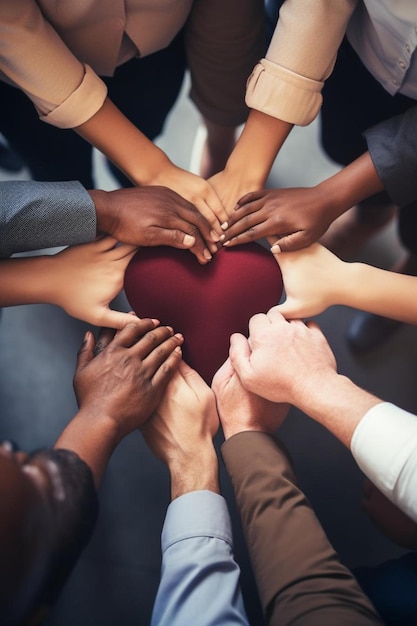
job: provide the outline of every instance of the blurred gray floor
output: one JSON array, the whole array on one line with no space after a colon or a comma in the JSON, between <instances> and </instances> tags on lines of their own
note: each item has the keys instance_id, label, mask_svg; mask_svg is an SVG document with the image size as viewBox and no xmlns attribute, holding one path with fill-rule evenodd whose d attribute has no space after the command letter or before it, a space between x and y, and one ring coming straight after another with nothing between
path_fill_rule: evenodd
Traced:
<instances>
[{"instance_id":1,"label":"blurred gray floor","mask_svg":"<svg viewBox=\"0 0 417 626\"><path fill-rule=\"evenodd\" d=\"M122 443L110 462L100 493L101 507L100 519L92 540L76 568L59 602L48 620L48 626L144 626L149 623L151 609L159 578L160 556L160 532L169 498L168 476L165 469L148 451L139 434L135 432ZM0 327L0 436L14 438L24 450L51 445L76 410L72 381L76 354L87 325L70 318L55 306L35 305L4 309ZM402 552L375 530L360 508L361 475L347 450L325 431L293 409L280 432L293 455L301 482L334 545L348 566L374 564ZM336 354L339 370L370 391L409 410L417 412L417 395L415 355L417 351L417 328L405 326L381 348L363 357L352 356L343 339L354 312L345 307L335 307L317 318ZM269 186L306 186L316 183L337 170L322 154L317 141L318 122L307 128L294 130L277 160L270 178ZM198 116L183 92L159 143L178 165L187 168ZM359 259L387 268L401 251L393 225L360 251ZM253 625L260 624L255 596L251 590L251 579L228 480L222 467L223 489L232 509L236 532L236 553L242 567L243 584ZM106 171L101 155L96 154L97 185L108 190L115 185ZM114 306L129 310L122 294ZM0 181L14 177L0 170ZM27 178L23 172L14 178Z\"/></svg>"}]
</instances>

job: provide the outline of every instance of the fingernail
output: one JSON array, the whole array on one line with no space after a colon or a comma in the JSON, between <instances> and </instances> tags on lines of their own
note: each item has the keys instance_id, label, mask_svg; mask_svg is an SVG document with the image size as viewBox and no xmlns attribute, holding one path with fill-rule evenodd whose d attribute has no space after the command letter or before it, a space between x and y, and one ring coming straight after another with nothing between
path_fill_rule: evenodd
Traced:
<instances>
[{"instance_id":1,"label":"fingernail","mask_svg":"<svg viewBox=\"0 0 417 626\"><path fill-rule=\"evenodd\" d=\"M219 234L214 230L212 230L210 234L211 239L215 242L221 241L220 240L221 238Z\"/></svg>"},{"instance_id":2,"label":"fingernail","mask_svg":"<svg viewBox=\"0 0 417 626\"><path fill-rule=\"evenodd\" d=\"M222 234L219 240L221 242L223 242L225 238L225 234Z\"/></svg>"},{"instance_id":3,"label":"fingernail","mask_svg":"<svg viewBox=\"0 0 417 626\"><path fill-rule=\"evenodd\" d=\"M177 346L174 350L174 352L176 352L180 354L182 353L182 350L180 346Z\"/></svg>"},{"instance_id":4,"label":"fingernail","mask_svg":"<svg viewBox=\"0 0 417 626\"><path fill-rule=\"evenodd\" d=\"M222 230L226 230L228 227L228 222L226 221L222 223L221 226Z\"/></svg>"},{"instance_id":5,"label":"fingernail","mask_svg":"<svg viewBox=\"0 0 417 626\"><path fill-rule=\"evenodd\" d=\"M183 339L183 335L180 333L175 333L175 337L181 340Z\"/></svg>"},{"instance_id":6,"label":"fingernail","mask_svg":"<svg viewBox=\"0 0 417 626\"><path fill-rule=\"evenodd\" d=\"M203 255L206 260L211 260L212 258L212 256L209 250L207 248L203 250Z\"/></svg>"},{"instance_id":7,"label":"fingernail","mask_svg":"<svg viewBox=\"0 0 417 626\"><path fill-rule=\"evenodd\" d=\"M188 234L186 234L183 241L184 245L192 247L193 246L195 242L195 238L192 236Z\"/></svg>"},{"instance_id":8,"label":"fingernail","mask_svg":"<svg viewBox=\"0 0 417 626\"><path fill-rule=\"evenodd\" d=\"M277 253L281 253L281 249L279 245L278 244L274 244L271 248L271 252L274 254Z\"/></svg>"},{"instance_id":9,"label":"fingernail","mask_svg":"<svg viewBox=\"0 0 417 626\"><path fill-rule=\"evenodd\" d=\"M230 242L230 240L223 242L223 246L227 246L225 247L229 246Z\"/></svg>"}]
</instances>

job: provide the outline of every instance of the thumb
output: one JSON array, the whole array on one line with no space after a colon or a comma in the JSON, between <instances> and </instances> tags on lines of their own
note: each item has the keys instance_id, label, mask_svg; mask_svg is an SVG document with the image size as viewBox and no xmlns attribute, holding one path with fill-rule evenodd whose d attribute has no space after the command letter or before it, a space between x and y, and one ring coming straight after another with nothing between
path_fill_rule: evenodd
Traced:
<instances>
[{"instance_id":1,"label":"thumb","mask_svg":"<svg viewBox=\"0 0 417 626\"><path fill-rule=\"evenodd\" d=\"M84 369L88 364L94 357L94 346L95 344L94 337L91 331L86 331L83 342L80 347L77 356L77 369Z\"/></svg>"},{"instance_id":2,"label":"thumb","mask_svg":"<svg viewBox=\"0 0 417 626\"><path fill-rule=\"evenodd\" d=\"M287 297L287 299L281 304L274 307L274 310L278 311L284 318L289 319L300 319L307 316L306 312L303 309L302 305L297 303L295 300Z\"/></svg>"},{"instance_id":3,"label":"thumb","mask_svg":"<svg viewBox=\"0 0 417 626\"><path fill-rule=\"evenodd\" d=\"M274 254L278 254L281 252L292 252L307 247L312 242L306 239L307 233L304 231L297 231L297 232L284 236L275 240L271 246L271 252Z\"/></svg>"},{"instance_id":4,"label":"thumb","mask_svg":"<svg viewBox=\"0 0 417 626\"><path fill-rule=\"evenodd\" d=\"M213 378L212 383L212 388L215 393L219 393L229 382L234 373L234 370L229 357L220 367L216 372Z\"/></svg>"},{"instance_id":5,"label":"thumb","mask_svg":"<svg viewBox=\"0 0 417 626\"><path fill-rule=\"evenodd\" d=\"M249 342L247 338L240 334L236 333L231 336L229 353L231 365L238 375L239 378L243 381L248 378L251 370L250 360L251 350Z\"/></svg>"}]
</instances>

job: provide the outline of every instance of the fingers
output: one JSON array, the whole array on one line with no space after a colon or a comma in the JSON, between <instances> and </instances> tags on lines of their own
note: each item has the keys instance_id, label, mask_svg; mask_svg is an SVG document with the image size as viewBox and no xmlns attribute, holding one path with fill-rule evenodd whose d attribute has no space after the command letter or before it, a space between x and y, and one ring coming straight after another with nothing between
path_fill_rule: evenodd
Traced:
<instances>
[{"instance_id":1,"label":"fingers","mask_svg":"<svg viewBox=\"0 0 417 626\"><path fill-rule=\"evenodd\" d=\"M293 233L279 238L275 241L271 247L271 252L274 254L278 254L282 252L289 252L299 250L307 247L313 243L314 239L305 231L298 231Z\"/></svg>"},{"instance_id":2,"label":"fingers","mask_svg":"<svg viewBox=\"0 0 417 626\"><path fill-rule=\"evenodd\" d=\"M212 242L209 243L210 251L208 248L200 233L195 227L188 225L188 230L192 232L187 232L187 225L184 221L184 231L173 229L158 229L158 243L154 245L165 245L179 249L189 249L196 257L201 264L207 264L212 258L212 254L210 250L217 252L217 245Z\"/></svg>"},{"instance_id":3,"label":"fingers","mask_svg":"<svg viewBox=\"0 0 417 626\"><path fill-rule=\"evenodd\" d=\"M212 388L215 394L220 393L230 380L235 372L234 371L230 358L228 358L221 366L217 371L214 376L212 382Z\"/></svg>"},{"instance_id":4,"label":"fingers","mask_svg":"<svg viewBox=\"0 0 417 626\"><path fill-rule=\"evenodd\" d=\"M231 366L242 380L247 378L247 376L250 371L250 362L251 348L248 339L240 334L236 333L231 336L229 354Z\"/></svg>"},{"instance_id":5,"label":"fingers","mask_svg":"<svg viewBox=\"0 0 417 626\"><path fill-rule=\"evenodd\" d=\"M175 335L159 346L159 348L155 349L146 360L146 365L150 367L152 372L154 370L153 381L154 385L160 387L165 387L176 371L181 362L182 354L181 346L178 344L183 342L179 335Z\"/></svg>"},{"instance_id":6,"label":"fingers","mask_svg":"<svg viewBox=\"0 0 417 626\"><path fill-rule=\"evenodd\" d=\"M83 369L94 357L94 339L93 335L89 330L85 335L84 340L82 344L79 349L77 356L77 369Z\"/></svg>"},{"instance_id":7,"label":"fingers","mask_svg":"<svg viewBox=\"0 0 417 626\"><path fill-rule=\"evenodd\" d=\"M142 319L137 318L132 320L133 315L127 314L126 315L129 319L126 325L118 332L114 338L114 345L127 348L137 344L138 340L140 339L155 328L156 324L154 320L148 318ZM162 340L164 340L174 331L163 326L164 330ZM151 344L155 340L153 337L149 343ZM149 353L149 349L145 352L145 356Z\"/></svg>"},{"instance_id":8,"label":"fingers","mask_svg":"<svg viewBox=\"0 0 417 626\"><path fill-rule=\"evenodd\" d=\"M100 326L110 329L115 329L120 330L132 322L132 316L131 314L115 311L107 307L104 307L99 316L99 320L95 325Z\"/></svg>"}]
</instances>

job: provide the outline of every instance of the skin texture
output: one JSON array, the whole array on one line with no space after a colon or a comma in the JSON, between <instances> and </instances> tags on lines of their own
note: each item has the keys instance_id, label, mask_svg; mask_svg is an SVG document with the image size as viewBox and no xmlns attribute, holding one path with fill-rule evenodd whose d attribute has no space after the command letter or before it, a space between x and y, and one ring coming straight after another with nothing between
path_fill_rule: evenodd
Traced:
<instances>
[{"instance_id":1,"label":"skin texture","mask_svg":"<svg viewBox=\"0 0 417 626\"><path fill-rule=\"evenodd\" d=\"M54 447L72 450L91 467L95 481L98 486L107 463L114 449L127 434L140 427L156 408L169 381L179 364L183 339L181 335L174 335L173 329L165 326L158 327L158 321L148 319L140 320L130 315L131 322L116 334L109 330L101 331L96 344L91 332L87 333L78 355L76 372L74 378L74 387L79 407L79 411L57 441Z\"/></svg>"},{"instance_id":2,"label":"skin texture","mask_svg":"<svg viewBox=\"0 0 417 626\"><path fill-rule=\"evenodd\" d=\"M275 257L282 272L286 298L284 303L275 308L288 319L306 318L318 315L332 305L344 305L413 324L417 324L417 302L409 295L416 290L417 278L414 276L404 275L370 266L362 263L349 263L343 261L319 244L314 244L308 248L294 252L276 254Z\"/></svg>"},{"instance_id":3,"label":"skin texture","mask_svg":"<svg viewBox=\"0 0 417 626\"><path fill-rule=\"evenodd\" d=\"M56 304L65 310L69 315L97 326L121 328L132 320L128 314L110 310L109 303L122 291L125 270L137 248L131 245L119 244L114 238L106 237L94 242L68 248L54 255L34 257L14 258L0 261L0 306L43 303ZM20 288L23 283L26 287L24 291Z\"/></svg>"},{"instance_id":4,"label":"skin texture","mask_svg":"<svg viewBox=\"0 0 417 626\"><path fill-rule=\"evenodd\" d=\"M216 242L220 239L218 234L213 230L210 224L199 212L195 206L170 189L160 186L149 186L140 188L120 189L108 192L97 190L88 190L96 208L97 218L97 230L111 235L119 241L137 246L155 246L166 245L178 248L189 248L201 264L205 264L217 250Z\"/></svg>"},{"instance_id":5,"label":"skin texture","mask_svg":"<svg viewBox=\"0 0 417 626\"><path fill-rule=\"evenodd\" d=\"M86 122L75 129L79 134L102 152L119 167L134 184L140 186L164 186L171 189L194 205L198 210L209 222L214 230L221 236L220 223L227 217L221 201L212 186L200 177L190 173L174 165L163 151L146 138L120 111L107 97L99 111ZM106 128L107 132L103 135L102 128ZM118 137L118 141L114 143L114 137Z\"/></svg>"},{"instance_id":6,"label":"skin texture","mask_svg":"<svg viewBox=\"0 0 417 626\"><path fill-rule=\"evenodd\" d=\"M228 219L228 227L225 231L225 245L232 246L265 237L272 238L272 252L281 252L294 251L308 246L320 239L334 220L360 201L382 190L384 186L378 176L369 153L369 151L336 174L316 186L309 188L275 189L271 190L263 189L247 194L239 199Z\"/></svg>"},{"instance_id":7,"label":"skin texture","mask_svg":"<svg viewBox=\"0 0 417 626\"><path fill-rule=\"evenodd\" d=\"M225 437L228 439L239 432L248 431L259 431L274 433L282 424L289 410L288 404L277 404L247 390L242 384L231 363L229 358L216 373L212 382L212 388L216 396L217 406Z\"/></svg>"},{"instance_id":8,"label":"skin texture","mask_svg":"<svg viewBox=\"0 0 417 626\"><path fill-rule=\"evenodd\" d=\"M219 423L214 394L197 372L181 361L177 370L168 385L162 401L150 419L140 429L150 449L169 468L171 479L171 500L189 492L200 490L209 490L219 494L218 469L217 457L213 444L213 438L219 427Z\"/></svg>"},{"instance_id":9,"label":"skin texture","mask_svg":"<svg viewBox=\"0 0 417 626\"><path fill-rule=\"evenodd\" d=\"M345 445L349 447L356 426L369 409L382 401L356 386L347 378L337 373L335 358L324 336L317 325L313 321L306 324L299 320L287 321L274 306L266 315L262 314L255 315L251 320L249 326L249 339L239 334L231 335L230 358L233 367L245 388L273 402L292 404L320 423L337 437Z\"/></svg>"},{"instance_id":10,"label":"skin texture","mask_svg":"<svg viewBox=\"0 0 417 626\"><path fill-rule=\"evenodd\" d=\"M222 229L227 229L227 222L235 207L238 199L250 192L264 187L271 168L278 152L292 128L292 125L255 110L251 110L248 119L232 153L227 162L224 170L213 176L208 180L216 192L224 207L226 215L223 219Z\"/></svg>"}]
</instances>

